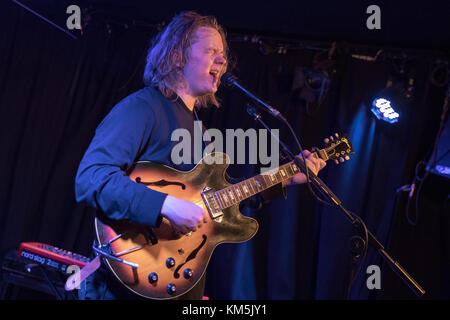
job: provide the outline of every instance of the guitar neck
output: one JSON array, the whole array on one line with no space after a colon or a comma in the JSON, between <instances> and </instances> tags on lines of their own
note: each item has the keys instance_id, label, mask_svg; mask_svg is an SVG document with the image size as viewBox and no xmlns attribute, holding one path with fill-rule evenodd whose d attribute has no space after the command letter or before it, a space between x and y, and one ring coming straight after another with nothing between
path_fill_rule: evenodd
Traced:
<instances>
[{"instance_id":1,"label":"guitar neck","mask_svg":"<svg viewBox=\"0 0 450 320\"><path fill-rule=\"evenodd\" d=\"M265 190L275 185L291 178L301 172L297 165L292 161L285 164L278 168L273 169L266 172L219 190L215 192L216 197L219 201L222 209L224 209L239 203L244 200ZM313 156L318 157L324 160L329 160L325 148L313 153Z\"/></svg>"}]
</instances>

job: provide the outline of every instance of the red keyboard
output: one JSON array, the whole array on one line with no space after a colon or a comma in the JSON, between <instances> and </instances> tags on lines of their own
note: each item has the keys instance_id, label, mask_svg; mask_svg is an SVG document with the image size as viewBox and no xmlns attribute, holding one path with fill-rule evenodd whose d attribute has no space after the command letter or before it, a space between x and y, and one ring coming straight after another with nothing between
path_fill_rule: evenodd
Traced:
<instances>
[{"instance_id":1,"label":"red keyboard","mask_svg":"<svg viewBox=\"0 0 450 320\"><path fill-rule=\"evenodd\" d=\"M33 242L22 242L18 252L18 256L28 259L37 263L57 269L65 273L68 265L75 265L82 268L91 261L90 259L84 256L43 243Z\"/></svg>"}]
</instances>

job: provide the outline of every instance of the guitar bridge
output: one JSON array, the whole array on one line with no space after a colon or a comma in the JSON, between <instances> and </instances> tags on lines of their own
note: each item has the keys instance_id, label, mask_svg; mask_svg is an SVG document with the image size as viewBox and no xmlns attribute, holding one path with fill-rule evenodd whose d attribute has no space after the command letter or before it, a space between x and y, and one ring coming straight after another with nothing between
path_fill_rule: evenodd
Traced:
<instances>
[{"instance_id":1,"label":"guitar bridge","mask_svg":"<svg viewBox=\"0 0 450 320\"><path fill-rule=\"evenodd\" d=\"M219 223L221 221L223 214L222 210L217 198L216 198L214 190L208 187L204 187L201 192L202 197L206 207L212 219L216 220L216 218Z\"/></svg>"}]
</instances>

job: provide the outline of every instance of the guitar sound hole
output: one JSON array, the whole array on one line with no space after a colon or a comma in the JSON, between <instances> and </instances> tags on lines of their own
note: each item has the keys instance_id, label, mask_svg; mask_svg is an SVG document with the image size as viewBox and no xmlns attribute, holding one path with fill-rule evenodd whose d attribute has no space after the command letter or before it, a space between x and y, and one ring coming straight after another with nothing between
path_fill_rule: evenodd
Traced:
<instances>
[{"instance_id":1,"label":"guitar sound hole","mask_svg":"<svg viewBox=\"0 0 450 320\"><path fill-rule=\"evenodd\" d=\"M207 236L203 234L202 237L203 239L199 246L190 253L185 262L179 265L175 270L174 274L174 278L178 279L180 277L179 270L189 261L195 259L196 256L200 249L205 245L207 238Z\"/></svg>"},{"instance_id":2,"label":"guitar sound hole","mask_svg":"<svg viewBox=\"0 0 450 320\"><path fill-rule=\"evenodd\" d=\"M186 188L186 185L180 182L176 181L167 181L163 179L156 181L152 182L148 182L142 181L143 180L139 177L136 177L135 179L136 183L145 184L143 185L150 186L154 186L163 187L173 185L178 186L183 190L187 189Z\"/></svg>"}]
</instances>

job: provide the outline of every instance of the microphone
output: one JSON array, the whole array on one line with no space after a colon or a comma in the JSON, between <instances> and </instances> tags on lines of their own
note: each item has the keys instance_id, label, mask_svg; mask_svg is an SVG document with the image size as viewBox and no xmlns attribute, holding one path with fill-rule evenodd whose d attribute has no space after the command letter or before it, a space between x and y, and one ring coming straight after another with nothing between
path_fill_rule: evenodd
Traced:
<instances>
[{"instance_id":1,"label":"microphone","mask_svg":"<svg viewBox=\"0 0 450 320\"><path fill-rule=\"evenodd\" d=\"M260 107L265 110L271 114L275 117L285 121L285 119L279 111L264 102L249 91L242 86L238 81L238 79L233 75L227 72L223 74L221 78L221 82L225 84L228 87L233 88L237 88L253 101L257 102Z\"/></svg>"}]
</instances>

